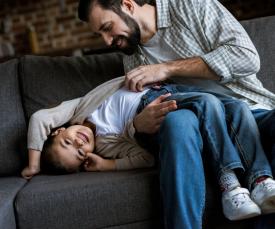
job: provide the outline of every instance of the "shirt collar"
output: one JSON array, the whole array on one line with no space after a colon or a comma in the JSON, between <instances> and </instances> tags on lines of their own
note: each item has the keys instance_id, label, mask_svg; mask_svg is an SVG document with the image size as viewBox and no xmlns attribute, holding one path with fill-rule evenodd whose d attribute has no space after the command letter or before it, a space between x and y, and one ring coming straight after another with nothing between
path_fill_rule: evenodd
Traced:
<instances>
[{"instance_id":1,"label":"shirt collar","mask_svg":"<svg viewBox=\"0 0 275 229\"><path fill-rule=\"evenodd\" d=\"M168 0L156 0L157 18L157 25L158 29L159 29L171 26L171 22L169 10L168 4L169 6Z\"/></svg>"}]
</instances>

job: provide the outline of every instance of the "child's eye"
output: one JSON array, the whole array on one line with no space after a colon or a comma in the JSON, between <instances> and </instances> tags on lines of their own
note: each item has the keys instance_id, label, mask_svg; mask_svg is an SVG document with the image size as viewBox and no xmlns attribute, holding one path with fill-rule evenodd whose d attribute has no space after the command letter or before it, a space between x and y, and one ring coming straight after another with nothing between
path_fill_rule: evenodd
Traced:
<instances>
[{"instance_id":1,"label":"child's eye","mask_svg":"<svg viewBox=\"0 0 275 229\"><path fill-rule=\"evenodd\" d=\"M65 143L68 145L72 144L71 143L71 141L67 139L65 139Z\"/></svg>"},{"instance_id":2,"label":"child's eye","mask_svg":"<svg viewBox=\"0 0 275 229\"><path fill-rule=\"evenodd\" d=\"M81 157L85 157L85 154L83 150L79 149L78 152Z\"/></svg>"}]
</instances>

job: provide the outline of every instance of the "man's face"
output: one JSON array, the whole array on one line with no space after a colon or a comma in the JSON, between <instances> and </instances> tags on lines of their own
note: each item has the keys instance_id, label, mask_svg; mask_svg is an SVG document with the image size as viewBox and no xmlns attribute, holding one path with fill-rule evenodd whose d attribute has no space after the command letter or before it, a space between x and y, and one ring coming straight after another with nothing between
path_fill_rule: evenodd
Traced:
<instances>
[{"instance_id":1,"label":"man's face","mask_svg":"<svg viewBox=\"0 0 275 229\"><path fill-rule=\"evenodd\" d=\"M134 53L138 47L140 43L140 29L136 21L130 16L123 12L119 15L112 11L103 9L96 3L92 8L89 17L89 23L93 32L101 35L105 42L107 46L112 46L120 50L126 54L130 55Z\"/></svg>"},{"instance_id":2,"label":"man's face","mask_svg":"<svg viewBox=\"0 0 275 229\"><path fill-rule=\"evenodd\" d=\"M74 125L67 128L61 128L54 132L55 137L54 142L51 148L54 154L55 159L61 162L61 163L65 168L69 168L74 170L78 169L83 162L87 159L87 154L93 152L94 148L94 137L93 133L91 129L85 126L79 125Z\"/></svg>"}]
</instances>

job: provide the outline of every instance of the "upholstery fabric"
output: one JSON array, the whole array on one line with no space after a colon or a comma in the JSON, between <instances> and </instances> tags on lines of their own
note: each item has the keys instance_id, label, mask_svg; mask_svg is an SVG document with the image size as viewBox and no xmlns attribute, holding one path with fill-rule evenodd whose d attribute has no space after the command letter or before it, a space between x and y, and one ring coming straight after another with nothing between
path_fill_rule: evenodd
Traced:
<instances>
[{"instance_id":1,"label":"upholstery fabric","mask_svg":"<svg viewBox=\"0 0 275 229\"><path fill-rule=\"evenodd\" d=\"M0 176L16 174L21 170L25 159L26 153L26 127L22 105L20 95L20 91L17 74L18 60L12 60L7 62L0 65L0 121L1 119L0 126Z\"/></svg>"},{"instance_id":2,"label":"upholstery fabric","mask_svg":"<svg viewBox=\"0 0 275 229\"><path fill-rule=\"evenodd\" d=\"M14 206L13 206L15 198L17 193L23 186L26 182L27 181L22 178L16 177L8 177L4 178L1 178L0 181L0 228L3 229L16 229L16 223L14 211Z\"/></svg>"},{"instance_id":3,"label":"upholstery fabric","mask_svg":"<svg viewBox=\"0 0 275 229\"><path fill-rule=\"evenodd\" d=\"M142 229L140 228L147 229L160 228L158 220L148 220L146 221L136 222L134 223L117 226L111 227L102 228L105 229Z\"/></svg>"},{"instance_id":4,"label":"upholstery fabric","mask_svg":"<svg viewBox=\"0 0 275 229\"><path fill-rule=\"evenodd\" d=\"M48 176L42 175L34 177L23 190L20 191L15 204L18 218L18 224L20 229L56 229L64 228L69 229L86 229L90 228L95 229L128 224L149 219L156 218L154 209L158 209L158 186L155 172L151 170L134 170L126 172L90 172L92 173L85 172L76 174L55 176Z\"/></svg>"},{"instance_id":5,"label":"upholstery fabric","mask_svg":"<svg viewBox=\"0 0 275 229\"><path fill-rule=\"evenodd\" d=\"M83 57L48 57L26 56L21 59L20 64L20 77L22 88L22 94L27 120L31 115L31 114L40 109L54 106L58 104L62 101L82 96L99 84L100 84L112 78L123 75L122 54L114 53L109 54L101 54Z\"/></svg>"}]
</instances>

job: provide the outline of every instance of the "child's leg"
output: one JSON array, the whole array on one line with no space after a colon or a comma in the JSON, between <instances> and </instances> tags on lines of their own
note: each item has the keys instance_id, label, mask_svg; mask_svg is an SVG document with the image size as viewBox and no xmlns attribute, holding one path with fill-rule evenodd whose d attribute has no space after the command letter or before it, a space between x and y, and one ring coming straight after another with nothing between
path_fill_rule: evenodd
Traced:
<instances>
[{"instance_id":1,"label":"child's leg","mask_svg":"<svg viewBox=\"0 0 275 229\"><path fill-rule=\"evenodd\" d=\"M176 93L169 97L169 100L173 99L177 101L178 108L189 109L193 111L197 116L200 123L200 129L205 142L204 147L207 147L212 159L211 161L219 180L220 186L224 189L222 202L225 216L232 220L236 220L253 217L260 214L260 208L250 199L248 190L240 187L238 180L233 171L233 169L242 168L241 160L240 160L239 155L228 134L224 107L220 100L219 100L214 96L209 94L198 92L189 92L187 93Z\"/></svg>"},{"instance_id":2,"label":"child's leg","mask_svg":"<svg viewBox=\"0 0 275 229\"><path fill-rule=\"evenodd\" d=\"M246 104L242 102L237 100L225 99L221 98L221 100L224 104L228 126L228 131L232 140L238 151L242 160L242 163L246 171L245 174L245 181L250 190L253 183L258 178L262 176L272 177L272 172L261 143L260 135L257 124L249 108Z\"/></svg>"},{"instance_id":3,"label":"child's leg","mask_svg":"<svg viewBox=\"0 0 275 229\"><path fill-rule=\"evenodd\" d=\"M187 109L191 110L195 113L198 118L200 125L200 130L203 137L204 143L204 147L209 154L211 158L211 164L219 178L222 171L228 170L239 169L243 169L242 163L238 153L228 134L227 125L225 117L225 112L224 107L220 100L211 94L198 92L190 92L186 93L175 93L170 96L167 100L176 100L177 102L178 109Z\"/></svg>"},{"instance_id":4,"label":"child's leg","mask_svg":"<svg viewBox=\"0 0 275 229\"><path fill-rule=\"evenodd\" d=\"M268 177L272 177L271 169L268 161L265 155L260 139L260 135L257 124L251 112L246 104L242 102L235 100L222 100L225 107L228 123L228 129L232 139L237 148L246 170L245 177L246 182L250 190L252 190L251 195L252 199L259 205L264 213L275 212L275 204L271 202L275 201L275 182L272 178L265 179Z\"/></svg>"}]
</instances>

